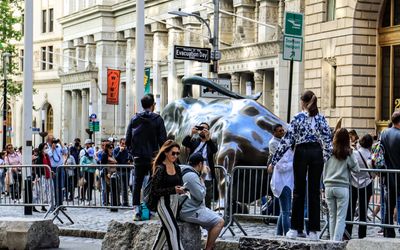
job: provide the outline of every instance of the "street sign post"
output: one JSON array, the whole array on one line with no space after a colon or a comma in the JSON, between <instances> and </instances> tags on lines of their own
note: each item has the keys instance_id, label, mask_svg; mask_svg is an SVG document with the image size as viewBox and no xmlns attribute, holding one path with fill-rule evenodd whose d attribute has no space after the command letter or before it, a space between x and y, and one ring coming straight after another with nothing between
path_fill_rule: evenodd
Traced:
<instances>
[{"instance_id":1,"label":"street sign post","mask_svg":"<svg viewBox=\"0 0 400 250\"><path fill-rule=\"evenodd\" d=\"M288 101L287 122L290 123L291 103L293 79L293 62L296 61L302 62L303 36L303 22L304 18L302 13L289 12L285 12L284 40L283 47L284 47L283 52L283 60L290 60L289 84L288 95Z\"/></svg>"},{"instance_id":2,"label":"street sign post","mask_svg":"<svg viewBox=\"0 0 400 250\"><path fill-rule=\"evenodd\" d=\"M211 49L209 48L203 48L193 47L181 46L175 45L174 48L174 59L188 60L192 60L200 62L209 63L210 63L211 57Z\"/></svg>"},{"instance_id":3,"label":"street sign post","mask_svg":"<svg viewBox=\"0 0 400 250\"><path fill-rule=\"evenodd\" d=\"M285 18L285 22L284 33L287 35L297 36L301 37L303 34L303 14L301 13L290 12L286 12Z\"/></svg>"},{"instance_id":4,"label":"street sign post","mask_svg":"<svg viewBox=\"0 0 400 250\"><path fill-rule=\"evenodd\" d=\"M302 61L303 38L299 37L289 36L285 35L284 38L284 42L283 59L285 60Z\"/></svg>"}]
</instances>

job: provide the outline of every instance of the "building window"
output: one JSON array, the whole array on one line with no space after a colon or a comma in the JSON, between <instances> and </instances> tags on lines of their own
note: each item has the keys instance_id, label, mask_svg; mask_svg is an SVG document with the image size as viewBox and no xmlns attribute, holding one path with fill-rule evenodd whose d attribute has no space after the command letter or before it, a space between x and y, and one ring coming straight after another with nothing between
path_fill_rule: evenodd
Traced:
<instances>
[{"instance_id":1,"label":"building window","mask_svg":"<svg viewBox=\"0 0 400 250\"><path fill-rule=\"evenodd\" d=\"M46 70L46 63L47 61L46 58L47 60L46 55L46 47L41 47L41 70Z\"/></svg>"},{"instance_id":2,"label":"building window","mask_svg":"<svg viewBox=\"0 0 400 250\"><path fill-rule=\"evenodd\" d=\"M54 22L54 11L51 7L51 9L49 9L49 32L53 32Z\"/></svg>"},{"instance_id":3,"label":"building window","mask_svg":"<svg viewBox=\"0 0 400 250\"><path fill-rule=\"evenodd\" d=\"M47 127L46 130L47 131L49 135L53 135L53 109L51 105L49 105L47 109L46 120Z\"/></svg>"},{"instance_id":4,"label":"building window","mask_svg":"<svg viewBox=\"0 0 400 250\"><path fill-rule=\"evenodd\" d=\"M48 68L49 70L53 69L53 46L48 46Z\"/></svg>"},{"instance_id":5,"label":"building window","mask_svg":"<svg viewBox=\"0 0 400 250\"><path fill-rule=\"evenodd\" d=\"M327 16L326 14L327 19L325 20L330 21L335 20L336 3L336 0L327 0Z\"/></svg>"},{"instance_id":6,"label":"building window","mask_svg":"<svg viewBox=\"0 0 400 250\"><path fill-rule=\"evenodd\" d=\"M47 10L42 10L42 33L46 33L47 31Z\"/></svg>"},{"instance_id":7,"label":"building window","mask_svg":"<svg viewBox=\"0 0 400 250\"><path fill-rule=\"evenodd\" d=\"M24 50L22 49L21 48L19 57L20 61L20 71L23 72L24 66Z\"/></svg>"}]
</instances>

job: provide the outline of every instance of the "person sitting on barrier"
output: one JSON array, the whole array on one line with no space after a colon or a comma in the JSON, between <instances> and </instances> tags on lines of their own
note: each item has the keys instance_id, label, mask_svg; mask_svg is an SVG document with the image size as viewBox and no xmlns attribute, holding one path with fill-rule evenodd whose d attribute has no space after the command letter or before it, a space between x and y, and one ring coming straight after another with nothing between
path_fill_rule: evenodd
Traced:
<instances>
[{"instance_id":1,"label":"person sitting on barrier","mask_svg":"<svg viewBox=\"0 0 400 250\"><path fill-rule=\"evenodd\" d=\"M21 198L22 184L22 178L21 167L14 167L10 168L9 173L11 173L9 178L11 179L10 183L12 183L9 188L10 190L11 195L11 199L15 201L19 200ZM20 155L21 154L16 153L12 144L7 144L6 146L6 150L7 152L5 158L5 164L14 166L18 165L22 165L22 159Z\"/></svg>"},{"instance_id":2,"label":"person sitting on barrier","mask_svg":"<svg viewBox=\"0 0 400 250\"><path fill-rule=\"evenodd\" d=\"M206 187L204 183L204 179L207 174L207 170L204 165L205 160L200 152L190 155L188 162L190 166L181 165L182 177L185 189L190 193L190 197L186 196L180 196L180 208L179 218L184 221L191 223L198 224L208 231L208 235L205 249L208 250L213 249L215 242L224 226L224 220L215 212L206 207L204 201L206 194Z\"/></svg>"},{"instance_id":3,"label":"person sitting on barrier","mask_svg":"<svg viewBox=\"0 0 400 250\"><path fill-rule=\"evenodd\" d=\"M130 162L129 161L129 155L128 151L126 147L126 140L125 138L121 138L119 142L119 146L116 147L113 152L113 155L116 160L118 165L126 165L126 167L125 168L121 167L117 167L118 171L121 181L121 187L122 205L125 206L129 206L128 199L128 185L130 169L128 166Z\"/></svg>"},{"instance_id":4,"label":"person sitting on barrier","mask_svg":"<svg viewBox=\"0 0 400 250\"><path fill-rule=\"evenodd\" d=\"M360 172L356 173L352 172L351 185L351 196L349 200L349 204L347 212L346 221L353 221L358 199L358 209L359 221L366 222L368 211L369 202L373 192L373 179L371 174L367 172ZM371 159L371 148L373 143L373 139L371 135L365 134L359 141L359 146L357 150L353 151L355 157L361 169L367 169L372 168ZM358 225L358 236L360 239L366 237L367 227L366 225ZM344 234L343 238L347 240L351 239L353 224L346 224L346 230L349 235Z\"/></svg>"},{"instance_id":5,"label":"person sitting on barrier","mask_svg":"<svg viewBox=\"0 0 400 250\"><path fill-rule=\"evenodd\" d=\"M34 179L33 183L34 185L33 192L34 203L53 204L53 198L52 194L53 184L51 178L51 161L49 156L46 152L48 148L46 143L41 143L38 148L37 156L33 160L33 164L38 165L46 165L49 167L33 167L32 175ZM41 212L46 212L47 210L44 205L42 207ZM33 208L33 212L39 212L34 206Z\"/></svg>"},{"instance_id":6,"label":"person sitting on barrier","mask_svg":"<svg viewBox=\"0 0 400 250\"><path fill-rule=\"evenodd\" d=\"M182 141L182 145L189 148L189 156L197 152L201 152L204 159L205 159L204 163L205 167L210 169L209 173L205 179L205 184L207 188L207 193L205 199L205 203L208 208L211 208L211 201L218 199L218 184L216 180L215 169L214 156L218 150L217 145L212 141L211 136L209 131L210 127L208 123L202 122L197 126L193 127L191 131L191 135L186 136Z\"/></svg>"},{"instance_id":7,"label":"person sitting on barrier","mask_svg":"<svg viewBox=\"0 0 400 250\"><path fill-rule=\"evenodd\" d=\"M152 195L158 198L157 208L157 212L162 223L162 227L159 232L152 249L155 250L162 250L167 240L168 246L170 250L182 250L183 248L180 235L180 231L176 220L176 216L178 207L178 195L185 193L182 180L181 171L180 167L175 165L180 153L180 146L172 140L167 140L162 146L155 159L153 167L152 188L151 196Z\"/></svg>"},{"instance_id":8,"label":"person sitting on barrier","mask_svg":"<svg viewBox=\"0 0 400 250\"><path fill-rule=\"evenodd\" d=\"M359 166L354 154L351 150L349 132L344 128L340 128L335 134L333 141L333 155L325 164L323 172L323 182L325 186L325 192L329 213L329 223L330 240L335 241L341 241L342 239L345 227L345 220L349 202L349 192L350 172L359 172Z\"/></svg>"},{"instance_id":9,"label":"person sitting on barrier","mask_svg":"<svg viewBox=\"0 0 400 250\"><path fill-rule=\"evenodd\" d=\"M104 150L101 157L101 164L103 165L107 165L107 167L103 167L103 169L102 174L106 184L105 188L106 189L101 191L105 193L105 200L103 200L103 205L107 206L110 202L109 201L109 196L111 189L111 178L112 174L116 172L116 167L112 165L116 165L117 163L116 159L113 156L113 145L109 141L105 146Z\"/></svg>"},{"instance_id":10,"label":"person sitting on barrier","mask_svg":"<svg viewBox=\"0 0 400 250\"><path fill-rule=\"evenodd\" d=\"M273 157L270 166L273 167L290 147L295 146L293 169L294 173L294 183L291 227L286 236L292 238L303 236L304 224L304 208L306 185L307 187L309 196L308 203L309 227L309 238L313 240L318 240L317 232L320 228L320 182L324 161L328 160L331 154L332 149L331 134L330 128L324 116L319 113L317 105L317 96L311 91L306 91L301 97L301 104L303 111L295 115L288 128L287 132L283 138L277 151Z\"/></svg>"},{"instance_id":11,"label":"person sitting on barrier","mask_svg":"<svg viewBox=\"0 0 400 250\"><path fill-rule=\"evenodd\" d=\"M92 192L94 188L94 177L96 169L94 166L97 165L94 156L94 150L93 148L89 148L86 154L81 157L80 164L82 166L86 166L81 168L81 173L82 177L81 178L83 186L83 188L81 188L81 201L84 201L86 197L88 202L92 201ZM87 198L86 195L86 191L87 193Z\"/></svg>"}]
</instances>

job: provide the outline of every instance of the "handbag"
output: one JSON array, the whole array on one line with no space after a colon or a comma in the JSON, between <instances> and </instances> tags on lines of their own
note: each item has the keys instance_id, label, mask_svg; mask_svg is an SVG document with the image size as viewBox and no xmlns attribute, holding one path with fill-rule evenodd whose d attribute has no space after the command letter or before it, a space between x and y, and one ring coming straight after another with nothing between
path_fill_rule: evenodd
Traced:
<instances>
[{"instance_id":1,"label":"handbag","mask_svg":"<svg viewBox=\"0 0 400 250\"><path fill-rule=\"evenodd\" d=\"M87 182L85 178L83 177L81 177L78 182L78 186L83 187Z\"/></svg>"},{"instance_id":2,"label":"handbag","mask_svg":"<svg viewBox=\"0 0 400 250\"><path fill-rule=\"evenodd\" d=\"M145 203L147 207L150 211L156 211L159 199L159 196L155 193L154 192L152 187L153 181L153 179L151 175L143 191L143 203ZM157 169L157 171L163 171L162 174L165 174L165 170L164 167L160 166Z\"/></svg>"}]
</instances>

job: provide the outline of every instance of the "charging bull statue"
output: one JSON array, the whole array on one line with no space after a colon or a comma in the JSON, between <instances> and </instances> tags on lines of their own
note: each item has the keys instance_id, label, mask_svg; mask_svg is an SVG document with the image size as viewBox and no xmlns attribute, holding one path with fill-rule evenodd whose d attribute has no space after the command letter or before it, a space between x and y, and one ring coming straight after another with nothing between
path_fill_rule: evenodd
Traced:
<instances>
[{"instance_id":1,"label":"charging bull statue","mask_svg":"<svg viewBox=\"0 0 400 250\"><path fill-rule=\"evenodd\" d=\"M182 79L183 84L190 85L199 85L236 99L218 99L208 103L201 100L190 98L183 98L175 101L167 105L161 114L164 120L168 136L181 144L185 136L190 135L192 128L202 122L207 122L210 126L210 132L212 139L218 144L218 151L216 155L216 164L223 165L225 159L228 159L226 167L229 174L235 165L258 166L266 166L268 158L269 152L268 148L270 139L272 138L272 126L279 123L285 126L285 122L281 120L262 105L256 101L262 94L257 94L249 97L241 96L226 89L205 78L195 76ZM263 185L266 181L267 175L255 174L248 177L245 183L251 183L252 187L258 186L259 187L263 186L263 191L248 190L251 186L245 188L245 193L249 193L251 197L240 195L238 196L247 199L254 200L260 198L261 193L265 194L267 185ZM188 156L183 151L180 158L181 162L185 163ZM234 178L234 182L242 183ZM237 190L244 190L242 187Z\"/></svg>"}]
</instances>

